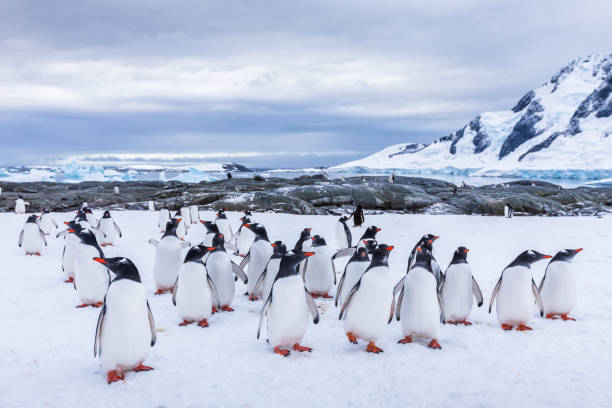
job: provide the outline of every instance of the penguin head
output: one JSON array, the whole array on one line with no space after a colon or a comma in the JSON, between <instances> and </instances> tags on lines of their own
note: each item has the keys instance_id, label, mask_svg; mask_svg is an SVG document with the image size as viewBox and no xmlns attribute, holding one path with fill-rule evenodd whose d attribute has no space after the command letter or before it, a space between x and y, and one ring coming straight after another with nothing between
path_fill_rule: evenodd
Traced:
<instances>
[{"instance_id":1,"label":"penguin head","mask_svg":"<svg viewBox=\"0 0 612 408\"><path fill-rule=\"evenodd\" d=\"M372 254L376 248L377 244L376 240L372 239L368 240L365 240L363 241L368 254Z\"/></svg>"},{"instance_id":2,"label":"penguin head","mask_svg":"<svg viewBox=\"0 0 612 408\"><path fill-rule=\"evenodd\" d=\"M249 217L253 215L252 214L250 210L244 210L243 212L245 217Z\"/></svg>"},{"instance_id":3,"label":"penguin head","mask_svg":"<svg viewBox=\"0 0 612 408\"><path fill-rule=\"evenodd\" d=\"M140 276L138 270L134 264L130 259L123 257L112 257L108 258L102 257L94 257L93 260L102 264L107 268L111 270L116 276L114 281L122 279L129 279L137 282L141 282Z\"/></svg>"},{"instance_id":4,"label":"penguin head","mask_svg":"<svg viewBox=\"0 0 612 408\"><path fill-rule=\"evenodd\" d=\"M220 249L224 249L225 239L225 238L224 234L220 233L216 233L213 238L212 241L212 246L209 250L213 250L211 248Z\"/></svg>"},{"instance_id":5,"label":"penguin head","mask_svg":"<svg viewBox=\"0 0 612 408\"><path fill-rule=\"evenodd\" d=\"M340 217L339 222L341 222L345 224L347 223L345 222L347 222L349 218L346 216L344 215Z\"/></svg>"},{"instance_id":6,"label":"penguin head","mask_svg":"<svg viewBox=\"0 0 612 408\"><path fill-rule=\"evenodd\" d=\"M431 265L431 259L432 261L431 252L427 248L423 242L416 250L415 261L411 269L416 267L420 267L425 269L433 273Z\"/></svg>"},{"instance_id":7,"label":"penguin head","mask_svg":"<svg viewBox=\"0 0 612 408\"><path fill-rule=\"evenodd\" d=\"M240 218L240 219L242 223L242 225L246 224L250 224L251 222L250 218L248 216L244 216Z\"/></svg>"},{"instance_id":8,"label":"penguin head","mask_svg":"<svg viewBox=\"0 0 612 408\"><path fill-rule=\"evenodd\" d=\"M287 251L286 246L282 241L275 241L275 242L271 244L273 248L273 253L272 257L275 258L280 258L285 255Z\"/></svg>"},{"instance_id":9,"label":"penguin head","mask_svg":"<svg viewBox=\"0 0 612 408\"><path fill-rule=\"evenodd\" d=\"M567 249L560 251L552 258L550 262L560 261L571 262L576 255L584 249L581 248L577 248L579 249Z\"/></svg>"},{"instance_id":10,"label":"penguin head","mask_svg":"<svg viewBox=\"0 0 612 408\"><path fill-rule=\"evenodd\" d=\"M394 246L390 246L385 244L379 244L374 250L372 254L372 258L371 263L369 267L370 268L378 266L388 266L388 258L391 252L394 248Z\"/></svg>"},{"instance_id":11,"label":"penguin head","mask_svg":"<svg viewBox=\"0 0 612 408\"><path fill-rule=\"evenodd\" d=\"M421 239L418 245L424 245L427 250L431 252L433 249L433 243L440 237L432 234L425 234Z\"/></svg>"},{"instance_id":12,"label":"penguin head","mask_svg":"<svg viewBox=\"0 0 612 408\"><path fill-rule=\"evenodd\" d=\"M509 266L514 266L518 265L530 267L534 263L538 261L543 259L552 258L552 255L546 255L534 250L526 250L519 255Z\"/></svg>"},{"instance_id":13,"label":"penguin head","mask_svg":"<svg viewBox=\"0 0 612 408\"><path fill-rule=\"evenodd\" d=\"M207 252L209 252L209 248L203 245L204 244L200 244L190 248L184 259L184 263L191 262L201 262L202 258L206 255Z\"/></svg>"},{"instance_id":14,"label":"penguin head","mask_svg":"<svg viewBox=\"0 0 612 408\"><path fill-rule=\"evenodd\" d=\"M105 211L104 212L102 218L111 218L110 212L107 210Z\"/></svg>"},{"instance_id":15,"label":"penguin head","mask_svg":"<svg viewBox=\"0 0 612 408\"><path fill-rule=\"evenodd\" d=\"M264 240L269 241L265 227L263 225L256 223L251 223L247 224L244 224L243 226L250 229L255 235L257 240L263 239Z\"/></svg>"},{"instance_id":16,"label":"penguin head","mask_svg":"<svg viewBox=\"0 0 612 408\"><path fill-rule=\"evenodd\" d=\"M282 258L279 267L279 271L276 277L278 279L295 275L299 274L299 271L297 267L300 262L310 256L314 255L314 252L301 252L303 251L293 252L286 253Z\"/></svg>"},{"instance_id":17,"label":"penguin head","mask_svg":"<svg viewBox=\"0 0 612 408\"><path fill-rule=\"evenodd\" d=\"M453 255L453 260L452 258L451 264L466 263L467 263L467 255L469 251L469 249L463 246L459 246Z\"/></svg>"},{"instance_id":18,"label":"penguin head","mask_svg":"<svg viewBox=\"0 0 612 408\"><path fill-rule=\"evenodd\" d=\"M183 220L180 218L174 218L167 222L166 226L166 230L162 238L168 236L177 236L177 228L179 224L179 222Z\"/></svg>"},{"instance_id":19,"label":"penguin head","mask_svg":"<svg viewBox=\"0 0 612 408\"><path fill-rule=\"evenodd\" d=\"M213 234L219 233L219 230L217 225L212 221L206 221L200 220L200 221L205 227L207 231L207 233L215 233Z\"/></svg>"},{"instance_id":20,"label":"penguin head","mask_svg":"<svg viewBox=\"0 0 612 408\"><path fill-rule=\"evenodd\" d=\"M220 208L216 214L217 219L227 219L227 217L225 213L225 209L221 208L221 210Z\"/></svg>"},{"instance_id":21,"label":"penguin head","mask_svg":"<svg viewBox=\"0 0 612 408\"><path fill-rule=\"evenodd\" d=\"M50 213L50 210L48 208L44 208L42 211L42 212L41 216L42 214L46 214Z\"/></svg>"},{"instance_id":22,"label":"penguin head","mask_svg":"<svg viewBox=\"0 0 612 408\"><path fill-rule=\"evenodd\" d=\"M92 208L87 207L84 209L84 213L87 214L93 214L92 210L90 209Z\"/></svg>"},{"instance_id":23,"label":"penguin head","mask_svg":"<svg viewBox=\"0 0 612 408\"><path fill-rule=\"evenodd\" d=\"M316 235L312 237L312 247L317 247L326 246L326 242L324 238L318 235Z\"/></svg>"},{"instance_id":24,"label":"penguin head","mask_svg":"<svg viewBox=\"0 0 612 408\"><path fill-rule=\"evenodd\" d=\"M365 239L373 239L375 238L377 233L381 231L381 229L375 226L371 226L369 227L368 227L361 238L362 240Z\"/></svg>"},{"instance_id":25,"label":"penguin head","mask_svg":"<svg viewBox=\"0 0 612 408\"><path fill-rule=\"evenodd\" d=\"M35 215L30 215L27 220L26 223L36 223L38 217Z\"/></svg>"},{"instance_id":26,"label":"penguin head","mask_svg":"<svg viewBox=\"0 0 612 408\"><path fill-rule=\"evenodd\" d=\"M370 260L368 255L368 251L365 247L361 247L357 249L357 250L352 256L349 261L349 263L352 262L369 262ZM371 241L366 241L369 242L373 242Z\"/></svg>"},{"instance_id":27,"label":"penguin head","mask_svg":"<svg viewBox=\"0 0 612 408\"><path fill-rule=\"evenodd\" d=\"M23 198L21 193L18 193L17 195L18 199L22 199Z\"/></svg>"},{"instance_id":28,"label":"penguin head","mask_svg":"<svg viewBox=\"0 0 612 408\"><path fill-rule=\"evenodd\" d=\"M78 236L81 234L79 233L83 230L83 226L78 222L73 220L68 222L64 222L64 223L68 228L68 232L72 233Z\"/></svg>"},{"instance_id":29,"label":"penguin head","mask_svg":"<svg viewBox=\"0 0 612 408\"><path fill-rule=\"evenodd\" d=\"M311 236L311 228L304 228L301 233L300 236L300 240L303 241L304 241L310 238Z\"/></svg>"},{"instance_id":30,"label":"penguin head","mask_svg":"<svg viewBox=\"0 0 612 408\"><path fill-rule=\"evenodd\" d=\"M86 220L86 216L84 211L81 209L79 210L78 210L74 219L78 221L84 221Z\"/></svg>"}]
</instances>

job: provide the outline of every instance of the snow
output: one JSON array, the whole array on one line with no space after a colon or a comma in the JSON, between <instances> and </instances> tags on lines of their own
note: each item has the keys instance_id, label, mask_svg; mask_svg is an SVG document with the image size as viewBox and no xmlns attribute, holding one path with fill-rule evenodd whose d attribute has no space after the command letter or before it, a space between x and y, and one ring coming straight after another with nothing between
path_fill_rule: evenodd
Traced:
<instances>
[{"instance_id":1,"label":"snow","mask_svg":"<svg viewBox=\"0 0 612 408\"><path fill-rule=\"evenodd\" d=\"M409 252L420 236L430 232L442 236L435 244L435 256L445 268L457 246L464 245L470 249L468 259L485 297L485 306L472 312L473 327L441 326L440 351L429 350L421 343L399 346L400 324L394 320L378 344L386 352L375 356L364 352L365 344L353 345L347 341L332 300L318 300L322 322L310 326L302 344L313 347L313 353L293 353L287 359L274 354L270 345L255 339L261 302L249 302L243 294L245 286L238 282L233 313L216 314L210 318L210 328L178 327L179 319L170 295L154 296L152 277L154 249L146 240L161 237L156 230L157 213L127 211L111 213L125 234L116 247L104 249L109 257L118 254L131 258L139 268L158 328L158 344L152 349L145 364L155 367L153 372L127 374L127 380L107 386L102 368L93 356L93 338L99 309L75 309L79 302L71 285L65 284L61 266L62 239L50 238L42 257L26 257L15 243L28 215L0 214L0 287L2 334L0 341L0 407L42 406L53 407L78 406L104 407L111 406L240 406L259 407L282 406L549 406L606 406L611 399L609 355L612 307L612 278L610 274L612 227L611 217L517 217L510 219L499 217L384 214L367 216L366 224L380 226L379 241L396 246L390 257L391 270L398 280L404 273ZM493 315L485 310L500 272L520 252L529 248L552 254L561 249L584 247L573 263L578 272L578 303L573 314L577 322L549 321L533 315L532 332L503 332ZM291 248L305 226L333 243L336 217L256 213L253 218L267 227L271 241L283 239ZM533 267L536 283L541 279L546 264L544 260ZM73 213L55 213L57 222L71 218ZM200 224L190 227L190 236L201 235ZM226 212L235 227L241 214ZM202 212L202 220L214 220L213 212ZM360 236L364 228L353 231L353 236Z\"/></svg>"}]
</instances>

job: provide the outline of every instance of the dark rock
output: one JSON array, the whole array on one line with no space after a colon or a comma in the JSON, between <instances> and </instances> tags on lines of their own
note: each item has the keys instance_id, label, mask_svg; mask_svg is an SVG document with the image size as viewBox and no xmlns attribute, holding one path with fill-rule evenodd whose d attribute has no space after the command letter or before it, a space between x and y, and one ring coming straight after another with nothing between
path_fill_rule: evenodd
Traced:
<instances>
[{"instance_id":1,"label":"dark rock","mask_svg":"<svg viewBox=\"0 0 612 408\"><path fill-rule=\"evenodd\" d=\"M542 118L540 114L544 109L536 99L530 105L526 112L516 124L513 129L504 142L499 153L499 159L501 159L515 150L523 143L535 137L539 134L534 127Z\"/></svg>"},{"instance_id":2,"label":"dark rock","mask_svg":"<svg viewBox=\"0 0 612 408\"><path fill-rule=\"evenodd\" d=\"M521 111L529 105L535 96L535 92L532 90L528 92L517 102L517 103L512 109L513 112L517 113Z\"/></svg>"}]
</instances>

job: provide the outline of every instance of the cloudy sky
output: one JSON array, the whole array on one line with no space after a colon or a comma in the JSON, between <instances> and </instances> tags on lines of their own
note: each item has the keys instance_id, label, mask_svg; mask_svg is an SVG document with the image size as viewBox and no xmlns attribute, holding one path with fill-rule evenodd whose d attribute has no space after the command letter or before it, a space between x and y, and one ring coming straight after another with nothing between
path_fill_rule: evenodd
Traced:
<instances>
[{"instance_id":1,"label":"cloudy sky","mask_svg":"<svg viewBox=\"0 0 612 408\"><path fill-rule=\"evenodd\" d=\"M560 67L575 58L595 52L612 52L612 9L607 1L356 1L149 1L46 1L0 0L0 164L40 164L68 156L128 153L191 153L217 160L232 160L254 166L297 167L335 164L372 153L388 145L403 142L426 142L454 131L482 111L510 108L525 92L549 79Z\"/></svg>"}]
</instances>

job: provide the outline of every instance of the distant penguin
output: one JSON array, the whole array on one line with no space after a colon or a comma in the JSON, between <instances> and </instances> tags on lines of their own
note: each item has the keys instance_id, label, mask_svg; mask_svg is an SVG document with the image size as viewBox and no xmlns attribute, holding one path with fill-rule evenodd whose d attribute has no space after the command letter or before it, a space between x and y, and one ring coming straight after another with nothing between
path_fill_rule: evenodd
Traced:
<instances>
[{"instance_id":1,"label":"distant penguin","mask_svg":"<svg viewBox=\"0 0 612 408\"><path fill-rule=\"evenodd\" d=\"M467 261L467 255L469 251L466 247L460 246L454 253L451 262L447 268L442 282L440 286L444 314L446 323L455 324L471 325L471 322L467 320L472 310L474 297L476 298L478 307L482 307L483 299L482 293L478 284L474 278L470 266Z\"/></svg>"},{"instance_id":2,"label":"distant penguin","mask_svg":"<svg viewBox=\"0 0 612 408\"><path fill-rule=\"evenodd\" d=\"M546 268L545 273L539 286L539 290L543 305L545 315L547 319L556 319L557 316L564 320L576 320L568 316L572 311L576 303L577 298L576 283L576 272L571 263L576 254L582 251L582 247L578 249L568 249L558 252L550 261Z\"/></svg>"},{"instance_id":3,"label":"distant penguin","mask_svg":"<svg viewBox=\"0 0 612 408\"><path fill-rule=\"evenodd\" d=\"M241 256L245 256L249 251L251 246L255 239L255 235L249 228L243 227L247 224L252 224L251 219L246 215L241 218L241 225L238 230L235 236L235 240L237 248L237 254Z\"/></svg>"},{"instance_id":4,"label":"distant penguin","mask_svg":"<svg viewBox=\"0 0 612 408\"><path fill-rule=\"evenodd\" d=\"M220 232L217 225L212 221L206 221L200 220L200 221L204 226L206 230L206 234L203 241L203 244L207 246L212 246L214 236Z\"/></svg>"},{"instance_id":5,"label":"distant penguin","mask_svg":"<svg viewBox=\"0 0 612 408\"><path fill-rule=\"evenodd\" d=\"M531 269L531 265L537 261L552 257L532 250L527 250L522 253L511 263L504 269L492 293L489 309L489 313L491 313L492 307L497 297L497 303L496 308L498 320L501 324L502 329L507 330L511 330L515 327L519 331L529 330L533 330L525 324L530 321L533 314L534 297L538 305L541 315L543 315L543 307L541 298L537 287L533 279Z\"/></svg>"},{"instance_id":6,"label":"distant penguin","mask_svg":"<svg viewBox=\"0 0 612 408\"><path fill-rule=\"evenodd\" d=\"M420 246L417 250L414 263L403 279L403 286L399 296L396 312L396 319L401 321L402 333L404 337L398 343L402 344L413 343L413 337L422 337L430 340L428 347L435 349L441 348L437 340L438 338L442 306L437 281L432 271L429 251Z\"/></svg>"},{"instance_id":7,"label":"distant penguin","mask_svg":"<svg viewBox=\"0 0 612 408\"><path fill-rule=\"evenodd\" d=\"M26 208L29 204L30 203L24 201L22 195L18 193L17 197L18 197L15 202L15 213L18 214L25 214L26 212Z\"/></svg>"},{"instance_id":8,"label":"distant penguin","mask_svg":"<svg viewBox=\"0 0 612 408\"><path fill-rule=\"evenodd\" d=\"M504 214L506 218L512 218L514 211L511 205L507 203L504 208Z\"/></svg>"},{"instance_id":9,"label":"distant penguin","mask_svg":"<svg viewBox=\"0 0 612 408\"><path fill-rule=\"evenodd\" d=\"M349 260L345 267L343 274L339 282L336 295L335 305L337 306L342 303L343 299L345 299L348 293L359 280L370 264L370 259L366 248L359 248Z\"/></svg>"},{"instance_id":10,"label":"distant penguin","mask_svg":"<svg viewBox=\"0 0 612 408\"><path fill-rule=\"evenodd\" d=\"M255 235L255 240L246 256L241 263L240 266L243 270L248 264L248 280L247 289L249 296L249 300L253 301L258 299L261 295L261 293L255 293L255 287L257 282L264 271L273 253L273 248L268 238L266 229L262 225L255 223L257 224L248 224L244 225L245 228L249 228Z\"/></svg>"},{"instance_id":11,"label":"distant penguin","mask_svg":"<svg viewBox=\"0 0 612 408\"><path fill-rule=\"evenodd\" d=\"M259 340L263 320L267 315L268 325L268 336L269 342L274 348L274 352L286 357L290 354L289 348L301 352L312 352L311 348L305 347L300 344L308 328L311 315L315 325L319 322L319 315L316 304L305 287L303 281L298 272L298 264L303 258L313 256L313 252L300 252L285 254L280 262L279 269L270 292L266 299L261 311L257 335Z\"/></svg>"},{"instance_id":12,"label":"distant penguin","mask_svg":"<svg viewBox=\"0 0 612 408\"><path fill-rule=\"evenodd\" d=\"M314 298L318 297L329 298L333 298L328 294L336 283L336 276L335 267L331 257L331 252L327 246L325 239L318 235L312 236L312 246L310 250L315 253L313 256L308 257L305 263L303 275L306 288Z\"/></svg>"},{"instance_id":13,"label":"distant penguin","mask_svg":"<svg viewBox=\"0 0 612 408\"><path fill-rule=\"evenodd\" d=\"M186 206L185 206L180 209L180 215L184 223L185 227L185 232L187 233L189 229L190 224L192 223L191 218L191 212L190 207Z\"/></svg>"},{"instance_id":14,"label":"distant penguin","mask_svg":"<svg viewBox=\"0 0 612 408\"><path fill-rule=\"evenodd\" d=\"M393 295L393 288L392 275L388 265L389 252L395 247L381 244L373 251L371 263L359 280L351 289L345 299L338 318L344 321L344 330L350 342L356 344L359 338L368 342L366 352L381 353L383 350L374 344L384 333L386 327L391 321L394 315L395 299Z\"/></svg>"},{"instance_id":15,"label":"distant penguin","mask_svg":"<svg viewBox=\"0 0 612 408\"><path fill-rule=\"evenodd\" d=\"M167 224L170 220L170 213L169 209L165 206L160 210L158 221L158 227L160 232L165 232L165 229Z\"/></svg>"},{"instance_id":16,"label":"distant penguin","mask_svg":"<svg viewBox=\"0 0 612 408\"><path fill-rule=\"evenodd\" d=\"M355 211L354 210L353 217L354 227L359 227L365 222L365 218L363 208L361 204L358 204Z\"/></svg>"},{"instance_id":17,"label":"distant penguin","mask_svg":"<svg viewBox=\"0 0 612 408\"><path fill-rule=\"evenodd\" d=\"M50 211L48 209L44 209L41 215L38 220L41 229L45 235L49 235L57 229L58 225Z\"/></svg>"},{"instance_id":18,"label":"distant penguin","mask_svg":"<svg viewBox=\"0 0 612 408\"><path fill-rule=\"evenodd\" d=\"M173 303L177 308L179 316L182 321L178 326L185 326L197 321L199 327L209 327L207 319L219 306L219 298L214 284L206 269L202 260L209 250L201 244L191 248L188 252L181 267L175 282L173 290Z\"/></svg>"},{"instance_id":19,"label":"distant penguin","mask_svg":"<svg viewBox=\"0 0 612 408\"><path fill-rule=\"evenodd\" d=\"M175 220L177 224L176 229L176 236L177 236L179 240L184 241L187 234L187 222L184 218L183 220L181 213L177 211L175 215L172 218L172 220Z\"/></svg>"},{"instance_id":20,"label":"distant penguin","mask_svg":"<svg viewBox=\"0 0 612 408\"><path fill-rule=\"evenodd\" d=\"M113 190L113 191L115 195L119 195L119 187L117 186L115 186Z\"/></svg>"},{"instance_id":21,"label":"distant penguin","mask_svg":"<svg viewBox=\"0 0 612 408\"><path fill-rule=\"evenodd\" d=\"M349 217L343 216L338 219L338 222L336 223L335 232L336 240L338 247L338 251L346 248L352 247L352 235L349 227L347 223Z\"/></svg>"},{"instance_id":22,"label":"distant penguin","mask_svg":"<svg viewBox=\"0 0 612 408\"><path fill-rule=\"evenodd\" d=\"M217 233L213 238L211 246L207 248L209 253L205 261L205 267L217 290L221 310L229 312L234 310L230 306L234 298L235 290L235 284L234 275L242 280L246 285L248 278L242 269L232 261L230 255L226 252L224 234Z\"/></svg>"},{"instance_id":23,"label":"distant penguin","mask_svg":"<svg viewBox=\"0 0 612 408\"><path fill-rule=\"evenodd\" d=\"M196 224L199 222L200 218L199 209L198 205L191 205L189 208L190 214L190 218L191 224Z\"/></svg>"},{"instance_id":24,"label":"distant penguin","mask_svg":"<svg viewBox=\"0 0 612 408\"><path fill-rule=\"evenodd\" d=\"M219 230L224 236L231 237L233 236L233 233L230 222L226 215L224 210L220 209L217 213L215 222L218 226Z\"/></svg>"},{"instance_id":25,"label":"distant penguin","mask_svg":"<svg viewBox=\"0 0 612 408\"><path fill-rule=\"evenodd\" d=\"M137 268L128 258L118 257L109 258L97 257L93 259L115 274L106 294L96 327L94 346L94 355L100 357L103 368L107 373L107 382L110 383L125 379L125 371L139 372L152 370L152 368L143 364L148 354L149 348L154 346L156 342L156 330L154 321Z\"/></svg>"},{"instance_id":26,"label":"distant penguin","mask_svg":"<svg viewBox=\"0 0 612 408\"><path fill-rule=\"evenodd\" d=\"M149 243L156 247L154 266L153 272L156 289L155 295L160 295L164 293L172 291L179 271L183 262L182 250L190 246L190 243L186 241L182 242L178 239L176 232L181 219L173 219L167 224L165 232L160 241L150 239Z\"/></svg>"},{"instance_id":27,"label":"distant penguin","mask_svg":"<svg viewBox=\"0 0 612 408\"><path fill-rule=\"evenodd\" d=\"M294 247L293 251L294 253L303 252L307 252L312 245L311 232L311 228L304 228L301 232L299 238ZM307 257L301 261L298 267L301 276L303 276L304 271L304 267L306 263Z\"/></svg>"},{"instance_id":28,"label":"distant penguin","mask_svg":"<svg viewBox=\"0 0 612 408\"><path fill-rule=\"evenodd\" d=\"M262 299L267 299L270 293L273 284L280 269L280 263L282 259L287 253L286 245L281 241L277 241L271 244L273 248L273 253L264 272L260 278L258 283L255 288L255 292L258 292L258 285L263 285L262 295Z\"/></svg>"},{"instance_id":29,"label":"distant penguin","mask_svg":"<svg viewBox=\"0 0 612 408\"><path fill-rule=\"evenodd\" d=\"M80 241L76 248L76 260L74 282L74 286L79 297L82 303L76 308L81 308L89 306L98 307L102 306L110 281L110 275L107 267L100 263L96 263L92 259L96 257L104 258L104 255L97 241L94 233L91 230L85 229L78 233ZM76 230L69 231L76 234Z\"/></svg>"},{"instance_id":30,"label":"distant penguin","mask_svg":"<svg viewBox=\"0 0 612 408\"><path fill-rule=\"evenodd\" d=\"M122 238L122 233L120 229L117 225L114 220L111 216L108 210L104 212L102 217L98 223L97 228L103 233L103 237L100 241L100 246L114 245L117 239L117 237Z\"/></svg>"},{"instance_id":31,"label":"distant penguin","mask_svg":"<svg viewBox=\"0 0 612 408\"><path fill-rule=\"evenodd\" d=\"M148 210L153 212L154 210L155 212L155 205L154 201L148 201Z\"/></svg>"},{"instance_id":32,"label":"distant penguin","mask_svg":"<svg viewBox=\"0 0 612 408\"><path fill-rule=\"evenodd\" d=\"M68 228L58 233L56 237L64 237L64 247L62 255L62 270L64 273L66 278L65 283L74 283L74 276L76 268L76 263L77 247L80 242L80 238L78 236L83 228L77 221L72 221L63 223L68 226ZM74 233L70 232L72 229Z\"/></svg>"},{"instance_id":33,"label":"distant penguin","mask_svg":"<svg viewBox=\"0 0 612 408\"><path fill-rule=\"evenodd\" d=\"M339 250L333 256L333 260L341 257L352 256L358 248L366 247L368 243L372 242L375 246L377 244L376 237L377 233L382 230L376 226L371 226L366 229L364 233L358 241L351 247Z\"/></svg>"},{"instance_id":34,"label":"distant penguin","mask_svg":"<svg viewBox=\"0 0 612 408\"><path fill-rule=\"evenodd\" d=\"M39 256L41 255L43 244L46 248L47 243L42 230L37 222L37 215L30 215L28 218L20 234L18 242L18 246L24 249L26 255L35 255Z\"/></svg>"}]
</instances>

